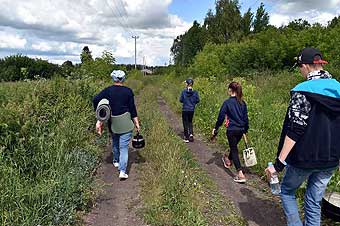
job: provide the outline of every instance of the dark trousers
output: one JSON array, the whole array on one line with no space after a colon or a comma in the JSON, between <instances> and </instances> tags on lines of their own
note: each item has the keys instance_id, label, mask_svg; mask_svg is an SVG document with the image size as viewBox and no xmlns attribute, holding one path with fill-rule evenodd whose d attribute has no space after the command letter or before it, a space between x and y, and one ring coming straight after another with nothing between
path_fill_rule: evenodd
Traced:
<instances>
[{"instance_id":1,"label":"dark trousers","mask_svg":"<svg viewBox=\"0 0 340 226\"><path fill-rule=\"evenodd\" d=\"M244 131L242 130L234 130L229 131L228 129L227 133L227 137L230 149L230 152L228 158L233 161L234 164L237 171L242 170L241 165L239 157L238 148L237 146L240 141L242 138Z\"/></svg>"},{"instance_id":2,"label":"dark trousers","mask_svg":"<svg viewBox=\"0 0 340 226\"><path fill-rule=\"evenodd\" d=\"M194 112L192 111L182 111L182 117L184 132L185 139L189 139L190 134L193 134L193 125L192 121L193 121Z\"/></svg>"}]
</instances>

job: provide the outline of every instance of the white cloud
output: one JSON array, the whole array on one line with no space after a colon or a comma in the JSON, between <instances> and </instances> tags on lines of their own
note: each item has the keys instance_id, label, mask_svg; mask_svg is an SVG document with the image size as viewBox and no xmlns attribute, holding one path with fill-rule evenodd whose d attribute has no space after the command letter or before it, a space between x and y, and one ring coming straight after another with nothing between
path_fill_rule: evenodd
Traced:
<instances>
[{"instance_id":1,"label":"white cloud","mask_svg":"<svg viewBox=\"0 0 340 226\"><path fill-rule=\"evenodd\" d=\"M0 30L0 48L7 49L12 49L25 48L27 41L26 39L18 35L14 34L10 34L6 32Z\"/></svg>"},{"instance_id":2,"label":"white cloud","mask_svg":"<svg viewBox=\"0 0 340 226\"><path fill-rule=\"evenodd\" d=\"M57 62L70 59L79 61L79 55L84 45L88 45L94 57L99 57L104 49L113 51L117 60L130 58L129 63L134 63L134 42L130 35L140 35L138 42L139 63L142 63L142 56L146 55L150 60L149 64L163 64L164 60L168 58L172 40L178 35L185 32L190 25L177 16L168 13L168 7L172 0L80 0L76 1L58 0L53 1L37 0L24 1L20 0L0 0L2 11L0 15L0 56L5 54L21 52L33 56L37 56Z\"/></svg>"},{"instance_id":3,"label":"white cloud","mask_svg":"<svg viewBox=\"0 0 340 226\"><path fill-rule=\"evenodd\" d=\"M290 19L290 17L286 15L276 14L272 14L270 15L270 19L269 23L274 26L279 27L283 25L287 25L289 23Z\"/></svg>"},{"instance_id":4,"label":"white cloud","mask_svg":"<svg viewBox=\"0 0 340 226\"><path fill-rule=\"evenodd\" d=\"M301 1L299 0L288 0L284 1L280 0L267 0L264 4L268 5L271 12L270 17L270 24L277 26L286 25L292 20L301 18L308 21L312 24L315 23L319 23L325 25L332 19L340 14L340 0L322 0L324 1L316 0Z\"/></svg>"}]
</instances>

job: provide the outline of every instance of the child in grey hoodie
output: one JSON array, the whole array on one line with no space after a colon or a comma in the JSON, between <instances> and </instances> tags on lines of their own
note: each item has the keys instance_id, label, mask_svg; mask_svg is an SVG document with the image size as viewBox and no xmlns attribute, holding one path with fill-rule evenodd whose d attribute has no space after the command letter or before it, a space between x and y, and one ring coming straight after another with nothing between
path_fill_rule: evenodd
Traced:
<instances>
[{"instance_id":1,"label":"child in grey hoodie","mask_svg":"<svg viewBox=\"0 0 340 226\"><path fill-rule=\"evenodd\" d=\"M182 118L184 130L184 142L188 143L189 141L192 142L194 141L193 132L193 126L192 122L194 114L195 108L195 107L199 102L200 101L198 92L194 90L193 89L193 83L194 83L193 79L188 78L185 82L187 87L182 91L179 101L183 104L182 111Z\"/></svg>"}]
</instances>

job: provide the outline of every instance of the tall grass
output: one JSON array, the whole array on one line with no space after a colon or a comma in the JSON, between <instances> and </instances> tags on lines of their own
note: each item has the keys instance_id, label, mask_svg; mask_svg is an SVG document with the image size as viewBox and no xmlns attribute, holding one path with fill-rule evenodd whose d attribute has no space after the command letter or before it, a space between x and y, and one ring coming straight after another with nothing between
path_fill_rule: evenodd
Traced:
<instances>
[{"instance_id":1,"label":"tall grass","mask_svg":"<svg viewBox=\"0 0 340 226\"><path fill-rule=\"evenodd\" d=\"M142 194L144 202L144 217L147 223L153 225L244 225L243 219L236 215L230 203L220 197L212 183L200 169L190 153L186 148L181 139L172 131L164 118L158 109L157 100L158 90L153 86L149 86L140 94L139 105L140 117L143 121L144 134L147 139L147 143L146 148L141 151L141 155L147 160L141 170ZM227 214L223 214L224 208L229 208Z\"/></svg>"},{"instance_id":2,"label":"tall grass","mask_svg":"<svg viewBox=\"0 0 340 226\"><path fill-rule=\"evenodd\" d=\"M251 145L255 147L259 164L251 169L263 177L264 170L269 161L274 161L276 157L278 144L282 126L290 97L289 94L290 90L303 79L299 74L282 72L276 73L267 72L264 74L255 74L242 77L233 77L229 76L224 79L218 79L214 77L207 78L201 77L195 78L194 89L198 90L201 100L195 112L194 123L203 135L208 139L216 121L219 110L224 100L228 98L226 88L228 83L232 81L239 81L243 88L244 94L244 98L248 106L250 124L249 135ZM181 91L184 87L184 77L177 77L173 75L163 77L160 82L162 89L162 94L175 111L179 113L181 110L181 106L178 100ZM340 191L340 186L336 187L336 182L340 179L339 174L336 174L331 181L328 189ZM218 142L224 145L228 145L225 134L225 129L221 128L218 137ZM244 149L243 142L239 146L240 149Z\"/></svg>"},{"instance_id":3,"label":"tall grass","mask_svg":"<svg viewBox=\"0 0 340 226\"><path fill-rule=\"evenodd\" d=\"M77 210L87 209L89 204L94 197L92 175L97 163L99 150L95 143L95 136L92 129L94 122L94 115L90 100L98 88L96 83L92 81L69 81L57 78L51 81L44 81L9 83L1 83L0 90L0 144L0 191L1 195L0 204L0 225L63 225L75 223Z\"/></svg>"}]
</instances>

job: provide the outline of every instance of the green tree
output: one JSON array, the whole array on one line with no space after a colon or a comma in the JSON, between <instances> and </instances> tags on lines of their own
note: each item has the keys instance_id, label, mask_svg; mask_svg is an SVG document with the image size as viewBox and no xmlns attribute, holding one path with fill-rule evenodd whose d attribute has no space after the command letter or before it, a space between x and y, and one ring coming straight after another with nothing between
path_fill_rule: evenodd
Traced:
<instances>
[{"instance_id":1,"label":"green tree","mask_svg":"<svg viewBox=\"0 0 340 226\"><path fill-rule=\"evenodd\" d=\"M93 59L91 51L90 51L88 46L84 46L84 47L80 56L81 62L82 64L85 63L93 61Z\"/></svg>"},{"instance_id":2,"label":"green tree","mask_svg":"<svg viewBox=\"0 0 340 226\"><path fill-rule=\"evenodd\" d=\"M226 43L234 37L232 36L240 32L241 28L241 18L240 8L238 0L217 0L215 7L215 12L216 10L215 16L210 10L205 19L204 26L208 33L210 41L211 39L215 43L219 44L220 43Z\"/></svg>"},{"instance_id":3,"label":"green tree","mask_svg":"<svg viewBox=\"0 0 340 226\"><path fill-rule=\"evenodd\" d=\"M288 23L287 27L297 31L299 31L310 28L311 26L311 25L308 21L304 20L301 18L297 19L294 19L296 20L289 22L289 25Z\"/></svg>"},{"instance_id":4,"label":"green tree","mask_svg":"<svg viewBox=\"0 0 340 226\"><path fill-rule=\"evenodd\" d=\"M183 39L183 35L179 35L181 36L177 36L174 40L173 44L170 50L171 50L171 55L173 56L174 62L177 65L183 64L184 62L184 53L183 49L184 49Z\"/></svg>"},{"instance_id":5,"label":"green tree","mask_svg":"<svg viewBox=\"0 0 340 226\"><path fill-rule=\"evenodd\" d=\"M339 24L340 20L340 16L336 17L335 17L328 23L328 27L330 28L334 28Z\"/></svg>"},{"instance_id":6,"label":"green tree","mask_svg":"<svg viewBox=\"0 0 340 226\"><path fill-rule=\"evenodd\" d=\"M102 54L101 58L106 64L111 65L109 64L114 65L116 63L116 59L114 58L113 53L109 52L111 51L104 50Z\"/></svg>"},{"instance_id":7,"label":"green tree","mask_svg":"<svg viewBox=\"0 0 340 226\"><path fill-rule=\"evenodd\" d=\"M90 61L86 61L83 65L82 63L81 69L76 72L77 73L77 77L89 77L104 78L108 78L113 69L116 68L115 63L115 59L113 55L110 51L104 50L101 57L95 58L97 59Z\"/></svg>"},{"instance_id":8,"label":"green tree","mask_svg":"<svg viewBox=\"0 0 340 226\"><path fill-rule=\"evenodd\" d=\"M205 32L204 30L197 21L194 21L193 26L183 35L179 36L175 39L171 48L171 52L174 59L175 64L178 65L185 65L191 63L194 58L198 52L202 50L205 44Z\"/></svg>"},{"instance_id":9,"label":"green tree","mask_svg":"<svg viewBox=\"0 0 340 226\"><path fill-rule=\"evenodd\" d=\"M256 33L260 32L264 30L268 27L269 21L269 16L267 12L265 10L264 5L262 2L260 6L257 10L255 18L253 23L254 33Z\"/></svg>"},{"instance_id":10,"label":"green tree","mask_svg":"<svg viewBox=\"0 0 340 226\"><path fill-rule=\"evenodd\" d=\"M253 20L254 16L252 12L251 13L251 9L250 7L246 13L245 12L241 20L241 29L244 35L247 36L251 33L252 26L253 24Z\"/></svg>"},{"instance_id":11,"label":"green tree","mask_svg":"<svg viewBox=\"0 0 340 226\"><path fill-rule=\"evenodd\" d=\"M13 81L27 79L34 79L37 77L47 78L51 78L55 74L60 73L60 69L58 65L50 63L48 61L40 59L33 59L19 54L17 55L8 56L1 60L0 67L0 80L5 81Z\"/></svg>"},{"instance_id":12,"label":"green tree","mask_svg":"<svg viewBox=\"0 0 340 226\"><path fill-rule=\"evenodd\" d=\"M73 71L74 73L75 68L72 62L72 61L67 60L67 61L64 62L61 66L62 71L64 76L67 77L73 76L72 75Z\"/></svg>"}]
</instances>

